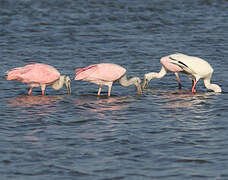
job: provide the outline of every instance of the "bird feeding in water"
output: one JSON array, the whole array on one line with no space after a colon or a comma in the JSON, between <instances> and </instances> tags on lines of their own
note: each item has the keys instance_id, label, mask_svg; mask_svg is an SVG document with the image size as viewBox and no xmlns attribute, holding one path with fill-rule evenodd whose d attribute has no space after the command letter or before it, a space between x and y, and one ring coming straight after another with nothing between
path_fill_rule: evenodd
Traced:
<instances>
[{"instance_id":1,"label":"bird feeding in water","mask_svg":"<svg viewBox=\"0 0 228 180\"><path fill-rule=\"evenodd\" d=\"M60 75L59 71L57 70L53 67L49 65L45 64L36 63L32 63L22 67L18 67L13 69L6 72L6 79L9 80L16 80L28 84L30 87L28 94L29 95L31 94L34 87L41 87L42 93L43 96L45 93L45 89L47 85L51 85L53 89L58 90L59 90L63 87L64 83L66 87L69 94L71 93L71 86L70 84L71 82L69 77L64 75Z\"/></svg>"},{"instance_id":2,"label":"bird feeding in water","mask_svg":"<svg viewBox=\"0 0 228 180\"><path fill-rule=\"evenodd\" d=\"M108 96L110 96L111 95L111 91L112 85L115 81L119 81L120 85L126 87L133 85L135 85L139 94L142 94L141 84L141 81L138 77L134 77L128 80L126 76L126 69L116 64L108 63L100 63L102 64L97 64L91 65L87 67L79 69L76 69L75 81L76 80L80 80L89 82L100 85L97 95L101 96L100 95L102 88L103 84L104 85L108 86Z\"/></svg>"},{"instance_id":3,"label":"bird feeding in water","mask_svg":"<svg viewBox=\"0 0 228 180\"><path fill-rule=\"evenodd\" d=\"M175 53L177 54L172 54L168 56L162 57L160 61L162 65L162 67L159 73L153 72L148 73L144 75L144 79L142 87L143 89L146 88L150 80L154 78L161 78L165 76L169 71L174 72L177 78L179 88L181 88L181 83L177 72L184 73L190 76L193 81L191 90L194 94L196 91L195 86L199 79L203 79L205 87L208 89L212 90L215 92L222 92L221 88L219 85L215 84L211 84L210 81L212 77L213 71L213 69L210 64L206 61L200 58L179 53Z\"/></svg>"}]
</instances>

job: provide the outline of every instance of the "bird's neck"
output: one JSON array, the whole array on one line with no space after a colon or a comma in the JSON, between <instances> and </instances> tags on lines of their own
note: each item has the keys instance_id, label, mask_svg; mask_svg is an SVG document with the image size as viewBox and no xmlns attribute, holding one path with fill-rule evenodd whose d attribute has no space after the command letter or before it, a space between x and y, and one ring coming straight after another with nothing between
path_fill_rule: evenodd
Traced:
<instances>
[{"instance_id":1,"label":"bird's neck","mask_svg":"<svg viewBox=\"0 0 228 180\"><path fill-rule=\"evenodd\" d=\"M120 84L125 87L132 86L130 85L135 85L137 81L137 77L134 77L128 80L125 74L124 76L119 79Z\"/></svg>"},{"instance_id":2,"label":"bird's neck","mask_svg":"<svg viewBox=\"0 0 228 180\"><path fill-rule=\"evenodd\" d=\"M60 78L52 84L52 88L56 90L58 90L62 88L64 84L65 77L64 76L60 76Z\"/></svg>"},{"instance_id":3,"label":"bird's neck","mask_svg":"<svg viewBox=\"0 0 228 180\"><path fill-rule=\"evenodd\" d=\"M128 80L125 74L124 76L119 79L119 82L122 86L127 87L133 85L135 85L137 89L139 95L140 94L142 93L141 87L141 83L140 85L141 81L140 78L136 77L133 77Z\"/></svg>"},{"instance_id":4,"label":"bird's neck","mask_svg":"<svg viewBox=\"0 0 228 180\"><path fill-rule=\"evenodd\" d=\"M205 87L209 89L214 91L215 92L221 92L222 91L220 86L216 84L212 84L210 83L210 79L204 79L204 81Z\"/></svg>"},{"instance_id":5,"label":"bird's neck","mask_svg":"<svg viewBox=\"0 0 228 180\"><path fill-rule=\"evenodd\" d=\"M162 65L162 67L159 73L153 72L147 74L147 77L149 81L153 79L154 78L160 78L164 77L167 73L167 71Z\"/></svg>"}]
</instances>

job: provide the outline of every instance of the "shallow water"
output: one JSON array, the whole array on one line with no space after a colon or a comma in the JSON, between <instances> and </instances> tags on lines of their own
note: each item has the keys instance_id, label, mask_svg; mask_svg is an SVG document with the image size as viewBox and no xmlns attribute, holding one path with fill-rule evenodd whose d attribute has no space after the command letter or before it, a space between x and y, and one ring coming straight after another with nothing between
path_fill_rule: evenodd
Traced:
<instances>
[{"instance_id":1,"label":"shallow water","mask_svg":"<svg viewBox=\"0 0 228 180\"><path fill-rule=\"evenodd\" d=\"M167 179L181 180L186 179L228 179L227 165L228 161L228 122L227 118L228 98L227 61L228 53L228 17L227 12L228 2L224 0L177 1L159 0L148 0L138 1L134 0L112 1L101 0L93 1L52 0L48 1L25 0L21 1L8 0L0 2L0 74L1 123L0 130L0 169L1 179L28 179L32 180L55 179ZM113 85L111 98L107 98L107 87L103 88L102 97L97 97L98 86L84 82L74 81L74 70L94 63L109 62L119 64L126 68L128 77L137 76L142 79L145 73L153 71L157 72L162 68L158 60L162 57L176 52L180 52L206 59L214 69L212 82L221 85L223 93L214 93L207 90L201 80L197 84L197 94L190 93L191 81L186 75L180 75L183 87L182 91L178 89L174 74L169 73L163 79L151 81L142 95L137 95L134 87L125 88L117 84ZM31 62L47 63L54 66L63 74L69 75L72 80L72 95L66 95L66 88L56 92L49 86L46 91L46 96L41 96L40 88L34 89L32 96L27 95L28 87L20 82L6 81L3 74L11 68L22 66Z\"/></svg>"}]
</instances>

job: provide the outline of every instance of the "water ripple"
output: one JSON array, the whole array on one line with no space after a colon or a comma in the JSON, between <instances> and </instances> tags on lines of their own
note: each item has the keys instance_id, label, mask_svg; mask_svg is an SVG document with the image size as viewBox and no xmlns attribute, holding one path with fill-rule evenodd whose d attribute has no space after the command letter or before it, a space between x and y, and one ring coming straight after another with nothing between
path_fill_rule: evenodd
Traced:
<instances>
[{"instance_id":1,"label":"water ripple","mask_svg":"<svg viewBox=\"0 0 228 180\"><path fill-rule=\"evenodd\" d=\"M114 1L56 0L36 0L19 1L10 0L1 2L0 17L0 52L1 56L0 77L1 120L0 135L0 169L1 179L111 179L227 179L227 146L228 125L227 120L228 81L226 77L227 65L227 12L228 4L226 0L177 1L119 0ZM137 76L143 79L145 73L152 72L159 72L161 65L159 61L161 57L176 52L180 52L206 59L215 68L211 82L219 84L224 92L219 94L208 91L201 80L197 83L197 93L191 94L191 82L186 75L180 75L184 90L178 90L176 79L172 72L161 79L153 79L142 95L137 95L134 87L124 88L117 84L113 85L111 97L107 97L107 88L103 92L101 97L97 97L98 86L74 80L75 69L97 63L110 62L122 65L126 68L128 77ZM57 92L48 87L45 96L40 96L40 89L35 89L32 96L27 96L27 86L21 83L5 80L5 72L10 69L31 62L47 63L56 67L63 74L69 75L72 80L72 95L65 95L65 88Z\"/></svg>"}]
</instances>

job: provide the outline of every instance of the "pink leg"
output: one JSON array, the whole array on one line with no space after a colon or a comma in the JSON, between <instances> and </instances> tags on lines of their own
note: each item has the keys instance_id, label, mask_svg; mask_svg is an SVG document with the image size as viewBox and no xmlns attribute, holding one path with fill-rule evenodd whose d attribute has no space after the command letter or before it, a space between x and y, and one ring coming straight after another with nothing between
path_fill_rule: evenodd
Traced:
<instances>
[{"instance_id":1,"label":"pink leg","mask_svg":"<svg viewBox=\"0 0 228 180\"><path fill-rule=\"evenodd\" d=\"M196 89L195 88L196 84L196 80L191 81L193 82L192 87L192 93L196 93Z\"/></svg>"},{"instance_id":2,"label":"pink leg","mask_svg":"<svg viewBox=\"0 0 228 180\"><path fill-rule=\"evenodd\" d=\"M180 90L182 87L179 76L177 72L175 72L175 75L177 79L178 83L178 86Z\"/></svg>"},{"instance_id":3,"label":"pink leg","mask_svg":"<svg viewBox=\"0 0 228 180\"><path fill-rule=\"evenodd\" d=\"M42 95L45 95L45 91L46 85L41 85Z\"/></svg>"},{"instance_id":4,"label":"pink leg","mask_svg":"<svg viewBox=\"0 0 228 180\"><path fill-rule=\"evenodd\" d=\"M110 98L111 94L111 90L112 86L109 86L108 91L108 95Z\"/></svg>"},{"instance_id":5,"label":"pink leg","mask_svg":"<svg viewBox=\"0 0 228 180\"><path fill-rule=\"evenodd\" d=\"M102 89L102 85L100 85L97 95L100 96L100 94Z\"/></svg>"},{"instance_id":6,"label":"pink leg","mask_svg":"<svg viewBox=\"0 0 228 180\"><path fill-rule=\"evenodd\" d=\"M32 91L33 88L31 87L28 92L28 95L31 95Z\"/></svg>"}]
</instances>

